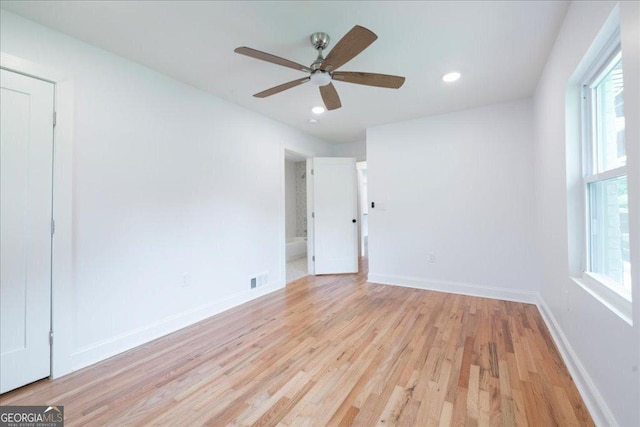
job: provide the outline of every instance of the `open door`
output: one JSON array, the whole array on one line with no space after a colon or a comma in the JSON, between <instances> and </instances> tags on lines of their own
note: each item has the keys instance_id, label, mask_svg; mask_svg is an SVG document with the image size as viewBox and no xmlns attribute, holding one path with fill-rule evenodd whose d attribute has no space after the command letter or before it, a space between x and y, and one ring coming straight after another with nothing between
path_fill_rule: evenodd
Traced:
<instances>
[{"instance_id":1,"label":"open door","mask_svg":"<svg viewBox=\"0 0 640 427\"><path fill-rule=\"evenodd\" d=\"M355 162L355 158L313 158L313 209L315 274L329 274L354 273L358 271L358 234L357 211L357 174Z\"/></svg>"}]
</instances>

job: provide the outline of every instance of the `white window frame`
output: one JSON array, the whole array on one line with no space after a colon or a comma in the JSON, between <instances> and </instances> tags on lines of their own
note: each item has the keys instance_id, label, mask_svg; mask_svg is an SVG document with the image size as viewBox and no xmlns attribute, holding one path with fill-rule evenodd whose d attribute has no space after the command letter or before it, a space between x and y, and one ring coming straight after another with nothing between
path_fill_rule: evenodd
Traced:
<instances>
[{"instance_id":1,"label":"white window frame","mask_svg":"<svg viewBox=\"0 0 640 427\"><path fill-rule=\"evenodd\" d=\"M613 60L621 54L620 36L619 31L612 36L585 75L583 82L582 99L583 97L582 110L583 182L584 200L584 246L582 263L583 267L582 278L576 279L577 283L628 323L632 324L632 297L631 292L615 281L605 276L590 271L591 257L590 249L591 245L591 220L590 215L591 195L589 191L590 184L628 175L626 165L600 172L597 168L597 142L594 138L595 132L595 104L593 100L593 87L598 85L604 76L610 72L613 66L618 62Z\"/></svg>"}]
</instances>

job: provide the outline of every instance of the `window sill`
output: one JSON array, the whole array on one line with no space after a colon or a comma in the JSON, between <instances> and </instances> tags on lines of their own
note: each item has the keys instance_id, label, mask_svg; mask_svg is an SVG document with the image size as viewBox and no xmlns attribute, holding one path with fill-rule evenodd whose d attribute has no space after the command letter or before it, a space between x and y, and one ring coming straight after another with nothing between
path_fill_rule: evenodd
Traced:
<instances>
[{"instance_id":1,"label":"window sill","mask_svg":"<svg viewBox=\"0 0 640 427\"><path fill-rule=\"evenodd\" d=\"M585 272L581 278L574 277L570 278L578 285L595 298L628 324L633 327L632 314L632 305L630 297L616 291L607 286L598 276Z\"/></svg>"}]
</instances>

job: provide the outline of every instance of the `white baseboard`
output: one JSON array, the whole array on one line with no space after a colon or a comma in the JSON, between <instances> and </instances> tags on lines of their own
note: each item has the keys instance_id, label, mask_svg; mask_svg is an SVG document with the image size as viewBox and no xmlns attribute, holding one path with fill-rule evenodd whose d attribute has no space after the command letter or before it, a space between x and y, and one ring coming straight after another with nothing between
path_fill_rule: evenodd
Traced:
<instances>
[{"instance_id":1,"label":"white baseboard","mask_svg":"<svg viewBox=\"0 0 640 427\"><path fill-rule=\"evenodd\" d=\"M535 304L538 300L538 295L536 292L484 286L467 283L445 281L403 276L369 274L367 282L408 287L413 288L436 291L495 299Z\"/></svg>"},{"instance_id":2,"label":"white baseboard","mask_svg":"<svg viewBox=\"0 0 640 427\"><path fill-rule=\"evenodd\" d=\"M170 317L145 327L128 332L76 350L72 355L72 371L77 370L101 361L118 354L166 335L222 312L282 288L285 284L272 284L267 286L241 292L216 303L205 305Z\"/></svg>"},{"instance_id":3,"label":"white baseboard","mask_svg":"<svg viewBox=\"0 0 640 427\"><path fill-rule=\"evenodd\" d=\"M559 324L539 293L530 291L524 291L482 286L474 284L443 281L401 276L368 274L368 282L458 294L503 300L536 304L540 313L547 326L567 368L596 425L601 426L613 427L618 426L611 411L567 339Z\"/></svg>"},{"instance_id":4,"label":"white baseboard","mask_svg":"<svg viewBox=\"0 0 640 427\"><path fill-rule=\"evenodd\" d=\"M537 306L556 344L573 380L589 411L593 419L596 426L601 426L614 427L618 425L613 414L591 378L578 357L559 324L557 320L541 296L538 295Z\"/></svg>"}]
</instances>

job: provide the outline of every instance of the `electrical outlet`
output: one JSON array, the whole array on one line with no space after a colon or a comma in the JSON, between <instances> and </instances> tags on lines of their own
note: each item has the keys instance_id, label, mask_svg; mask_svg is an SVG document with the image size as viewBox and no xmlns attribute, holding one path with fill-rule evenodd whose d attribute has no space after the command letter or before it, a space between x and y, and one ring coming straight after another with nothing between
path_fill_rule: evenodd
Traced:
<instances>
[{"instance_id":1,"label":"electrical outlet","mask_svg":"<svg viewBox=\"0 0 640 427\"><path fill-rule=\"evenodd\" d=\"M184 273L182 277L181 287L188 287L190 284L190 278L189 273Z\"/></svg>"},{"instance_id":2,"label":"electrical outlet","mask_svg":"<svg viewBox=\"0 0 640 427\"><path fill-rule=\"evenodd\" d=\"M433 253L429 253L428 255L427 253L427 262L431 263L435 263L436 261L435 255Z\"/></svg>"}]
</instances>

